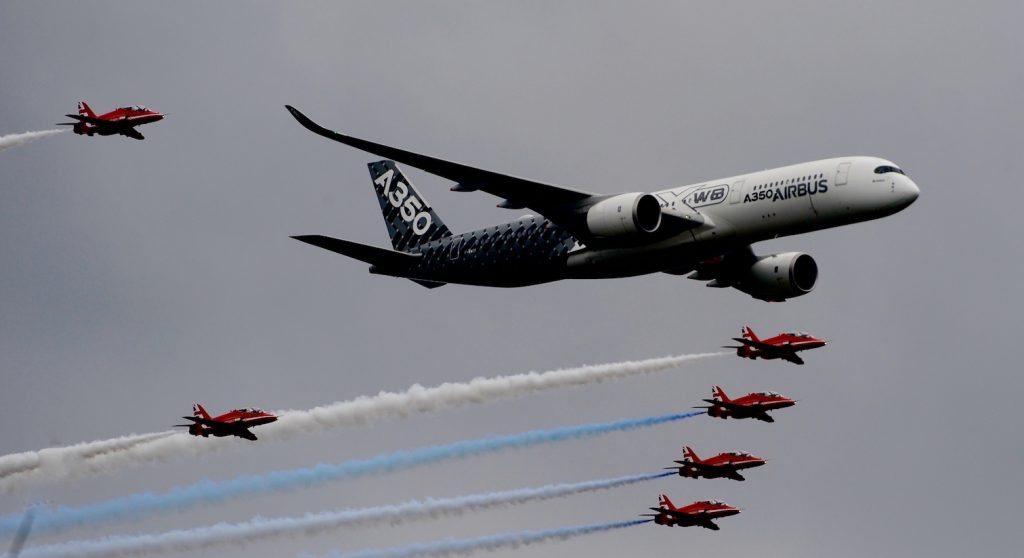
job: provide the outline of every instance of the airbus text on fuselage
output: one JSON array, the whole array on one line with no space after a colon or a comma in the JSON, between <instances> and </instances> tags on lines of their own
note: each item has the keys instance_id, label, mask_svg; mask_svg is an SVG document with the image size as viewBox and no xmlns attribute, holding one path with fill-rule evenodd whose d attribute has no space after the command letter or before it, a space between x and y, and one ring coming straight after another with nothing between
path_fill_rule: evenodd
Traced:
<instances>
[{"instance_id":1,"label":"airbus text on fuselage","mask_svg":"<svg viewBox=\"0 0 1024 558\"><path fill-rule=\"evenodd\" d=\"M450 283L498 287L518 287L571 278L612 278L664 272L707 282L710 287L733 287L762 300L779 301L811 292L817 280L818 266L810 255L794 252L755 256L751 243L874 219L894 214L909 206L919 195L918 187L892 162L874 157L844 157L820 160L648 193L639 191L607 195L560 187L459 164L352 137L323 128L292 107L286 107L303 126L320 135L389 159L369 164L371 177L392 242L393 251L320 235L296 236L300 240L371 264L370 272L406 278L431 288ZM454 192L482 191L500 197L499 208L530 209L537 214L463 234L452 234L420 192L415 189L394 160L454 181Z\"/></svg>"}]
</instances>

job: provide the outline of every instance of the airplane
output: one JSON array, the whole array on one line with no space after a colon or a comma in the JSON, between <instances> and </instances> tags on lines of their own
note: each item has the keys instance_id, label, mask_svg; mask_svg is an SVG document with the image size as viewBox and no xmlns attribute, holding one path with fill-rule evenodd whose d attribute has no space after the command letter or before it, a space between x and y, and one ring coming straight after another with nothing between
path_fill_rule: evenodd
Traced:
<instances>
[{"instance_id":1,"label":"airplane","mask_svg":"<svg viewBox=\"0 0 1024 558\"><path fill-rule=\"evenodd\" d=\"M753 393L731 400L719 386L713 386L713 398L702 400L712 405L697 408L706 408L709 416L725 419L732 417L737 419L752 418L766 422L775 422L766 412L795 405L796 401L771 391Z\"/></svg>"},{"instance_id":2,"label":"airplane","mask_svg":"<svg viewBox=\"0 0 1024 558\"><path fill-rule=\"evenodd\" d=\"M804 362L795 352L823 347L828 344L827 340L817 338L807 333L801 332L788 332L763 340L759 339L749 326L744 326L742 330L742 338L733 338L733 340L741 343L741 346L723 346L723 348L737 349L737 356L754 360L761 358L765 360L782 359L803 366Z\"/></svg>"},{"instance_id":3,"label":"airplane","mask_svg":"<svg viewBox=\"0 0 1024 558\"><path fill-rule=\"evenodd\" d=\"M738 514L743 511L719 500L698 501L682 507L675 507L667 496L663 494L659 499L659 507L649 509L659 513L653 514L641 514L645 517L654 517L653 522L659 525L687 527L692 526L698 526L716 531L721 528L711 520Z\"/></svg>"},{"instance_id":4,"label":"airplane","mask_svg":"<svg viewBox=\"0 0 1024 558\"><path fill-rule=\"evenodd\" d=\"M85 101L79 101L78 106L78 114L69 114L65 116L79 121L74 123L58 123L58 125L73 126L73 133L90 136L97 135L104 136L120 134L138 140L145 140L144 136L135 129L138 126L162 120L166 115L138 105L117 108L110 112L97 116Z\"/></svg>"},{"instance_id":5,"label":"airplane","mask_svg":"<svg viewBox=\"0 0 1024 558\"><path fill-rule=\"evenodd\" d=\"M727 478L739 481L746 480L738 471L764 465L768 460L753 455L748 452L738 451L726 452L704 459L699 458L691 447L687 446L684 449L684 459L674 461L680 466L665 469L678 469L678 474L683 477L694 478Z\"/></svg>"},{"instance_id":6,"label":"airplane","mask_svg":"<svg viewBox=\"0 0 1024 558\"><path fill-rule=\"evenodd\" d=\"M249 429L256 426L275 422L279 417L256 408L250 408L236 409L216 417L211 417L201 404L195 403L193 407L194 415L181 417L194 423L174 425L176 427L188 427L190 435L207 437L211 435L217 437L236 436L256 442L257 438Z\"/></svg>"},{"instance_id":7,"label":"airplane","mask_svg":"<svg viewBox=\"0 0 1024 558\"><path fill-rule=\"evenodd\" d=\"M707 282L708 287L732 287L764 301L781 301L811 292L817 280L818 267L813 257L797 251L756 256L750 245L756 242L885 217L910 206L920 193L914 182L894 162L874 157L844 157L821 160L649 192L637 191L607 195L556 186L460 164L353 137L324 128L293 107L285 105L297 122L316 134L388 159L367 165L392 243L393 251L322 235L300 235L293 238L370 264L369 272L409 279L431 289L450 283L496 287L519 287L566 279L626 277L661 272ZM455 182L452 191L470 192L479 190L501 198L498 208L530 209L538 215L525 215L514 221L461 234L453 234L422 195L403 174L395 160Z\"/></svg>"}]
</instances>

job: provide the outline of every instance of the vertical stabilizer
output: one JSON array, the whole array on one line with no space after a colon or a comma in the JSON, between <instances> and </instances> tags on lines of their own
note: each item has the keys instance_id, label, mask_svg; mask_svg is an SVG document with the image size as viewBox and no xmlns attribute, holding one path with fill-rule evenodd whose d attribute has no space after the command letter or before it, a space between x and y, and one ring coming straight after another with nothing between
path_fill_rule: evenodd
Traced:
<instances>
[{"instance_id":1,"label":"vertical stabilizer","mask_svg":"<svg viewBox=\"0 0 1024 558\"><path fill-rule=\"evenodd\" d=\"M367 164L387 228L395 250L406 252L417 251L418 245L452 235L450 231L425 199L404 176L401 171L393 161L385 160Z\"/></svg>"},{"instance_id":2,"label":"vertical stabilizer","mask_svg":"<svg viewBox=\"0 0 1024 558\"><path fill-rule=\"evenodd\" d=\"M195 417L201 418L209 420L211 417L207 412L203 406L197 402L193 406L194 413L193 413Z\"/></svg>"},{"instance_id":3,"label":"vertical stabilizer","mask_svg":"<svg viewBox=\"0 0 1024 558\"><path fill-rule=\"evenodd\" d=\"M88 117L92 118L96 118L96 114L94 112L85 101L79 101L78 106L78 111L79 115Z\"/></svg>"},{"instance_id":4,"label":"vertical stabilizer","mask_svg":"<svg viewBox=\"0 0 1024 558\"><path fill-rule=\"evenodd\" d=\"M749 326L743 326L743 333L742 337L745 339L756 342L758 342L761 340L758 337Z\"/></svg>"}]
</instances>

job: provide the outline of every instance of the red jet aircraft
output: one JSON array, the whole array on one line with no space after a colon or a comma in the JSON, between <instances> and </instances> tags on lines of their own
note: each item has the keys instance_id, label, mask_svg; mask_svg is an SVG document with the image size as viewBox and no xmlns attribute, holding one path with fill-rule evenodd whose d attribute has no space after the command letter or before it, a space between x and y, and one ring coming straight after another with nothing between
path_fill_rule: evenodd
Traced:
<instances>
[{"instance_id":1,"label":"red jet aircraft","mask_svg":"<svg viewBox=\"0 0 1024 558\"><path fill-rule=\"evenodd\" d=\"M140 105L118 108L110 112L97 116L85 101L79 101L78 106L79 115L69 114L65 116L80 121L75 123L61 123L57 125L71 125L76 134L92 136L96 135L105 136L119 134L139 140L145 139L143 135L136 130L136 126L156 122L163 119L165 115Z\"/></svg>"},{"instance_id":2,"label":"red jet aircraft","mask_svg":"<svg viewBox=\"0 0 1024 558\"><path fill-rule=\"evenodd\" d=\"M731 400L719 386L713 386L713 398L702 400L712 405L697 408L706 408L708 415L725 419L731 417L738 419L747 418L752 418L768 422L775 422L766 412L795 405L796 401L771 391L753 393Z\"/></svg>"},{"instance_id":3,"label":"red jet aircraft","mask_svg":"<svg viewBox=\"0 0 1024 558\"><path fill-rule=\"evenodd\" d=\"M678 467L670 467L666 469L677 469L680 476L692 478L727 478L739 481L746 480L738 471L760 466L765 464L767 460L741 451L726 452L704 459L699 458L692 448L687 445L684 449L684 457L682 461L677 460Z\"/></svg>"},{"instance_id":4,"label":"red jet aircraft","mask_svg":"<svg viewBox=\"0 0 1024 558\"><path fill-rule=\"evenodd\" d=\"M687 526L698 526L713 530L720 530L719 526L711 520L734 515L741 513L740 509L729 505L719 500L698 501L679 508L675 507L666 495L661 495L659 499L659 508L650 508L658 514L642 514L646 517L654 517L653 522L659 525L689 527Z\"/></svg>"},{"instance_id":5,"label":"red jet aircraft","mask_svg":"<svg viewBox=\"0 0 1024 558\"><path fill-rule=\"evenodd\" d=\"M200 403L195 403L193 407L194 413L193 417L185 416L181 418L193 421L193 424L174 425L178 427L188 427L190 435L207 437L211 435L216 437L235 436L255 441L256 437L248 428L274 422L279 418L274 415L255 408L236 409L216 417L211 417Z\"/></svg>"},{"instance_id":6,"label":"red jet aircraft","mask_svg":"<svg viewBox=\"0 0 1024 558\"><path fill-rule=\"evenodd\" d=\"M744 326L742 330L742 338L732 338L743 345L737 346L724 346L723 348L737 349L737 356L754 360L761 358L765 360L782 359L798 365L805 363L796 353L800 351L818 348L827 345L828 341L814 337L808 333L800 332L782 333L776 336L763 340L759 339L749 326Z\"/></svg>"}]
</instances>

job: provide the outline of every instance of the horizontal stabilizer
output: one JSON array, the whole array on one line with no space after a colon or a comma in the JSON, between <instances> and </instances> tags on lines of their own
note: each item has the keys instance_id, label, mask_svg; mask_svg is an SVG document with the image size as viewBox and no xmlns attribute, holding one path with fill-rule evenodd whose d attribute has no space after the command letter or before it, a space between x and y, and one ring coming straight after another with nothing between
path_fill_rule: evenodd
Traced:
<instances>
[{"instance_id":1,"label":"horizontal stabilizer","mask_svg":"<svg viewBox=\"0 0 1024 558\"><path fill-rule=\"evenodd\" d=\"M115 123L112 121L86 116L75 114L66 114L67 117L81 121L87 123L102 126L109 126Z\"/></svg>"},{"instance_id":2,"label":"horizontal stabilizer","mask_svg":"<svg viewBox=\"0 0 1024 558\"><path fill-rule=\"evenodd\" d=\"M401 269L414 263L422 256L415 254L395 251L357 243L320 235L304 235L302 236L293 236L294 239L362 261L386 269Z\"/></svg>"},{"instance_id":3,"label":"horizontal stabilizer","mask_svg":"<svg viewBox=\"0 0 1024 558\"><path fill-rule=\"evenodd\" d=\"M780 351L781 348L777 346L765 343L744 338L732 338L733 340L744 344L753 347L760 349L764 351Z\"/></svg>"}]
</instances>

